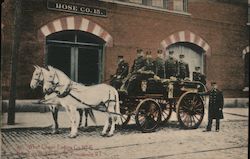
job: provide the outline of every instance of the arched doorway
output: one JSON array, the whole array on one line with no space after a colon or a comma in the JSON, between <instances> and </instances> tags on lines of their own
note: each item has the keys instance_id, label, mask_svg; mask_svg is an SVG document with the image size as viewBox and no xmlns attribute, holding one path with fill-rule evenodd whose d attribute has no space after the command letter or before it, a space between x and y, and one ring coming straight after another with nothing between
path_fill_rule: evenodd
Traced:
<instances>
[{"instance_id":1,"label":"arched doorway","mask_svg":"<svg viewBox=\"0 0 250 159\"><path fill-rule=\"evenodd\" d=\"M198 66L201 68L201 72L204 73L204 50L200 47L194 44L187 42L178 42L171 45L166 48L166 55L168 55L169 51L174 51L174 57L177 59L179 59L179 55L182 54L186 55L185 56L184 61L189 64L190 78L191 80L192 78L192 74L195 70L195 67Z\"/></svg>"},{"instance_id":2,"label":"arched doorway","mask_svg":"<svg viewBox=\"0 0 250 159\"><path fill-rule=\"evenodd\" d=\"M104 28L98 24L94 22L89 20L82 16L67 16L51 21L44 25L39 28L38 33L38 38L42 45L45 43L45 63L52 65L64 71L72 80L83 83L89 85L99 83L103 80L104 76L104 57L105 47L113 47L113 39L111 35Z\"/></svg>"},{"instance_id":3,"label":"arched doorway","mask_svg":"<svg viewBox=\"0 0 250 159\"><path fill-rule=\"evenodd\" d=\"M205 68L205 55L209 57L211 53L211 49L209 45L204 39L192 32L188 30L182 30L184 31L179 31L172 34L168 36L163 40L161 41L161 45L163 49L166 49L168 55L169 50L173 50L175 52L174 55L176 59L179 59L179 54L181 54L181 53L185 55L185 60L189 65L190 75L190 79L192 79L192 73L194 70L196 65L201 67L201 72L205 74L206 73Z\"/></svg>"},{"instance_id":4,"label":"arched doorway","mask_svg":"<svg viewBox=\"0 0 250 159\"><path fill-rule=\"evenodd\" d=\"M77 30L63 30L65 31L56 32L51 34L46 37L46 64L51 65L61 70L69 76L74 81L88 85L96 84L101 82L103 75L104 70L103 65L104 58L103 53L105 41L99 37L91 33L86 32Z\"/></svg>"}]
</instances>

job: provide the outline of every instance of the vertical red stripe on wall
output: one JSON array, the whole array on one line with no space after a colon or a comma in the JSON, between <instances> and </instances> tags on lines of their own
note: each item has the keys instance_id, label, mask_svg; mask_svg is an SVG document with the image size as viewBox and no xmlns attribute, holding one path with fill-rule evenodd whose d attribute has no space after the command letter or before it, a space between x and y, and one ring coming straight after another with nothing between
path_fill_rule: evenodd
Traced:
<instances>
[{"instance_id":1,"label":"vertical red stripe on wall","mask_svg":"<svg viewBox=\"0 0 250 159\"><path fill-rule=\"evenodd\" d=\"M211 56L211 48L209 47L206 53L207 56Z\"/></svg>"},{"instance_id":2,"label":"vertical red stripe on wall","mask_svg":"<svg viewBox=\"0 0 250 159\"><path fill-rule=\"evenodd\" d=\"M166 44L166 48L165 49L170 45L171 45L171 42L169 38L168 38L166 39L165 40Z\"/></svg>"},{"instance_id":3,"label":"vertical red stripe on wall","mask_svg":"<svg viewBox=\"0 0 250 159\"><path fill-rule=\"evenodd\" d=\"M203 39L202 42L201 47L206 51L204 48L206 44L206 43Z\"/></svg>"},{"instance_id":4,"label":"vertical red stripe on wall","mask_svg":"<svg viewBox=\"0 0 250 159\"><path fill-rule=\"evenodd\" d=\"M104 29L103 31L100 35L101 38L104 39L105 39L105 38L108 34Z\"/></svg>"},{"instance_id":5,"label":"vertical red stripe on wall","mask_svg":"<svg viewBox=\"0 0 250 159\"><path fill-rule=\"evenodd\" d=\"M94 22L89 21L89 23L87 31L88 32L92 33L94 28L96 24L92 23Z\"/></svg>"},{"instance_id":6,"label":"vertical red stripe on wall","mask_svg":"<svg viewBox=\"0 0 250 159\"><path fill-rule=\"evenodd\" d=\"M75 16L77 17L74 17L75 25L75 29L79 30L81 29L79 29L81 24L82 18L78 17L80 16Z\"/></svg>"},{"instance_id":7,"label":"vertical red stripe on wall","mask_svg":"<svg viewBox=\"0 0 250 159\"><path fill-rule=\"evenodd\" d=\"M179 42L180 41L179 32L175 33L174 36L175 42Z\"/></svg>"},{"instance_id":8,"label":"vertical red stripe on wall","mask_svg":"<svg viewBox=\"0 0 250 159\"><path fill-rule=\"evenodd\" d=\"M44 35L41 31L41 29L39 29L38 32L38 40L41 42L45 40L45 36Z\"/></svg>"},{"instance_id":9,"label":"vertical red stripe on wall","mask_svg":"<svg viewBox=\"0 0 250 159\"><path fill-rule=\"evenodd\" d=\"M52 22L50 23L47 24L47 25L50 32L51 33L57 32L56 31Z\"/></svg>"},{"instance_id":10,"label":"vertical red stripe on wall","mask_svg":"<svg viewBox=\"0 0 250 159\"><path fill-rule=\"evenodd\" d=\"M190 31L186 31L184 32L185 38L185 40L189 42L190 42Z\"/></svg>"},{"instance_id":11,"label":"vertical red stripe on wall","mask_svg":"<svg viewBox=\"0 0 250 159\"><path fill-rule=\"evenodd\" d=\"M62 30L67 30L68 28L67 27L67 23L66 18L62 18L61 21L62 26Z\"/></svg>"}]
</instances>

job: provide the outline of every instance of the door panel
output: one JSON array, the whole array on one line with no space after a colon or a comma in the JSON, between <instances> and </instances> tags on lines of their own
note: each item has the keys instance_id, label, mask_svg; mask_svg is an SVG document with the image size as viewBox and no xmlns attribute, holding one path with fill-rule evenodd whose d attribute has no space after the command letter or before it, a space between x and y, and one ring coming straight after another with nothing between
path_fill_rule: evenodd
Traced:
<instances>
[{"instance_id":1,"label":"door panel","mask_svg":"<svg viewBox=\"0 0 250 159\"><path fill-rule=\"evenodd\" d=\"M97 84L102 80L103 74L103 48L105 41L98 37L90 33L80 31L72 30L63 31L52 34L46 37L47 51L47 64L55 67L61 70L66 74L74 81L82 83L88 85Z\"/></svg>"},{"instance_id":2,"label":"door panel","mask_svg":"<svg viewBox=\"0 0 250 159\"><path fill-rule=\"evenodd\" d=\"M70 77L70 66L71 52L71 48L67 46L55 45L48 45L47 60L48 58L47 64L59 69L65 73L66 75Z\"/></svg>"},{"instance_id":3,"label":"door panel","mask_svg":"<svg viewBox=\"0 0 250 159\"><path fill-rule=\"evenodd\" d=\"M99 80L99 67L98 69L99 54L98 49L92 48L79 48L78 51L78 82L88 85L97 84Z\"/></svg>"},{"instance_id":4,"label":"door panel","mask_svg":"<svg viewBox=\"0 0 250 159\"><path fill-rule=\"evenodd\" d=\"M196 65L197 66L200 66L202 74L204 72L203 69L204 69L203 65L203 56L202 52L196 51L192 49L185 46L180 45L176 44L169 47L166 51L167 54L167 56L170 50L174 51L174 56L179 62L179 56L180 54L184 54L185 56L184 61L189 64L190 79L192 79L192 74L195 70Z\"/></svg>"}]
</instances>

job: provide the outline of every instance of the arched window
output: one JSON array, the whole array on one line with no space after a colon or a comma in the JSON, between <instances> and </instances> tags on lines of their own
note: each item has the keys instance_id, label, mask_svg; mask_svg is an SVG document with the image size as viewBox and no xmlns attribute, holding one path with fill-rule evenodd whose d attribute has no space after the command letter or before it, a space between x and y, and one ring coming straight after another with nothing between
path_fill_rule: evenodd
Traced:
<instances>
[{"instance_id":1,"label":"arched window","mask_svg":"<svg viewBox=\"0 0 250 159\"><path fill-rule=\"evenodd\" d=\"M61 70L69 76L72 80L88 85L96 84L101 82L103 74L103 49L105 41L99 37L93 34L87 32L75 30L66 30L58 32L50 34L46 38L46 46L47 50L46 63L55 67Z\"/></svg>"}]
</instances>

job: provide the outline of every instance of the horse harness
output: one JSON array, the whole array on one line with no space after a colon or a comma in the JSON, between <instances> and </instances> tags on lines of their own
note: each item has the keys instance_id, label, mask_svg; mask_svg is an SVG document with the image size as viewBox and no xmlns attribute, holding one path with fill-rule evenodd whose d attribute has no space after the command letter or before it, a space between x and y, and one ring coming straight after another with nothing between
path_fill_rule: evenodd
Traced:
<instances>
[{"instance_id":1,"label":"horse harness","mask_svg":"<svg viewBox=\"0 0 250 159\"><path fill-rule=\"evenodd\" d=\"M108 100L104 101L106 102L101 102L97 105L92 105L85 102L81 100L72 94L71 91L72 81L70 81L70 82L63 93L61 94L60 95L58 91L54 91L56 92L58 97L61 98L63 98L67 96L70 96L80 103L89 107L92 109L103 112L107 112L112 114L121 115L121 114L113 112L108 112L107 106L108 106L110 102L116 102L116 99L112 100L111 98L110 100L110 90L109 92L109 96ZM58 86L58 83L54 83L53 86L54 88Z\"/></svg>"}]
</instances>

